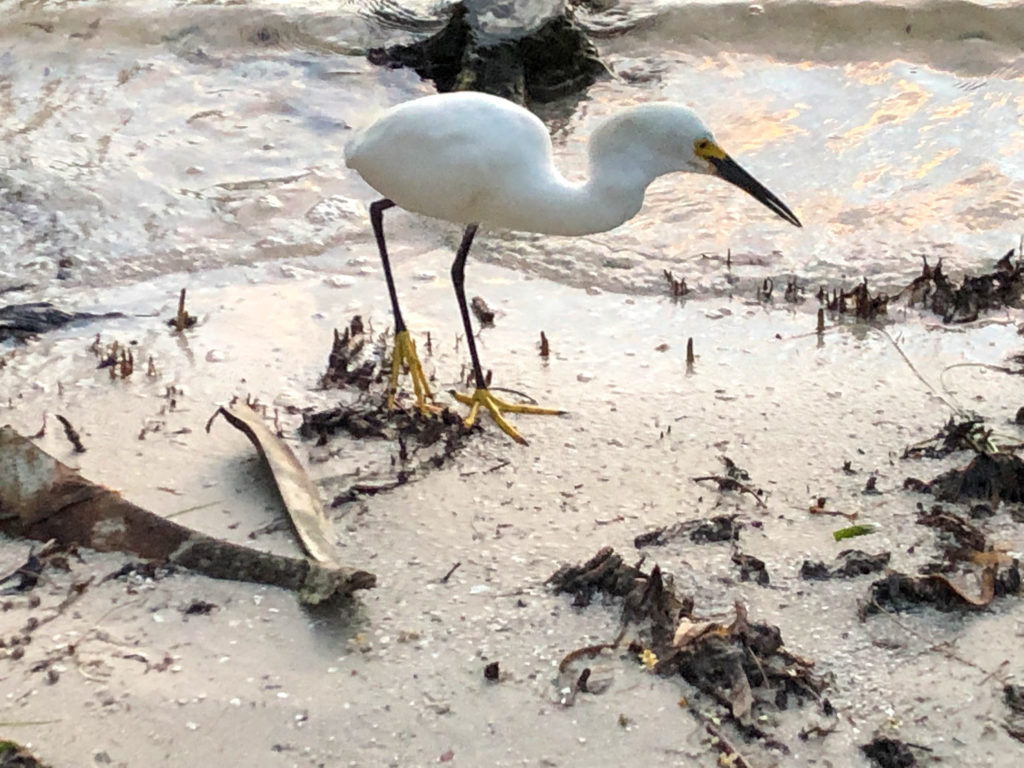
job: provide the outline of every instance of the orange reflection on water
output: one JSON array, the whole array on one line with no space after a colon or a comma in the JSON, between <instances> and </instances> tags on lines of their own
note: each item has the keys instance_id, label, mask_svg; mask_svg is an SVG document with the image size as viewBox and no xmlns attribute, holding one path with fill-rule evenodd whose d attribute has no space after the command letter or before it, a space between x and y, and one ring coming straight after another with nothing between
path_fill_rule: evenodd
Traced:
<instances>
[{"instance_id":1,"label":"orange reflection on water","mask_svg":"<svg viewBox=\"0 0 1024 768\"><path fill-rule=\"evenodd\" d=\"M829 142L830 148L837 152L843 152L860 144L875 129L883 125L893 125L901 123L918 113L931 97L932 93L919 84L902 78L895 86L898 91L882 100L866 122L852 128Z\"/></svg>"},{"instance_id":2,"label":"orange reflection on water","mask_svg":"<svg viewBox=\"0 0 1024 768\"><path fill-rule=\"evenodd\" d=\"M842 68L846 80L870 86L883 84L890 81L893 76L889 62L861 62L848 64Z\"/></svg>"},{"instance_id":3,"label":"orange reflection on water","mask_svg":"<svg viewBox=\"0 0 1024 768\"><path fill-rule=\"evenodd\" d=\"M958 154L960 150L957 148L950 148L939 152L929 160L925 161L915 168L909 174L910 177L919 179L924 177L948 158L952 157Z\"/></svg>"},{"instance_id":4,"label":"orange reflection on water","mask_svg":"<svg viewBox=\"0 0 1024 768\"><path fill-rule=\"evenodd\" d=\"M944 106L937 108L932 112L931 117L932 125L924 126L921 131L926 131L931 130L936 127L935 123L945 122L966 116L971 110L973 105L970 101L963 100Z\"/></svg>"},{"instance_id":5,"label":"orange reflection on water","mask_svg":"<svg viewBox=\"0 0 1024 768\"><path fill-rule=\"evenodd\" d=\"M877 182L886 176L893 170L893 166L889 164L883 164L871 169L860 172L852 185L853 189L860 190Z\"/></svg>"},{"instance_id":6,"label":"orange reflection on water","mask_svg":"<svg viewBox=\"0 0 1024 768\"><path fill-rule=\"evenodd\" d=\"M730 119L721 121L721 125L716 125L716 137L729 152L737 156L759 150L770 144L789 137L808 135L808 131L794 123L807 106L799 105L793 108L771 111L767 104L758 105L746 104L742 114L731 115Z\"/></svg>"}]
</instances>

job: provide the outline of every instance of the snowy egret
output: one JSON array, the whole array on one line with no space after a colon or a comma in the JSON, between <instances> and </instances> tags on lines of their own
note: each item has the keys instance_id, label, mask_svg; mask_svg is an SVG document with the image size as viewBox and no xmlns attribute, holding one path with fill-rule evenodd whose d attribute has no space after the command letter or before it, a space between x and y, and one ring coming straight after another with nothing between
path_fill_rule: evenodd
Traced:
<instances>
[{"instance_id":1,"label":"snowy egret","mask_svg":"<svg viewBox=\"0 0 1024 768\"><path fill-rule=\"evenodd\" d=\"M598 125L589 143L589 179L571 184L554 168L550 136L542 121L526 109L501 98L474 92L460 92L427 96L395 106L353 137L344 150L346 163L383 197L370 205L370 218L385 273L395 324L396 336L388 404L392 406L400 370L407 365L420 409L432 395L401 313L385 244L382 213L393 206L466 226L450 271L471 357L476 388L472 395L455 394L456 399L471 407L465 425L472 425L481 407L489 411L500 428L518 442L526 442L502 413L558 414L562 411L504 402L488 391L476 347L464 289L464 270L468 252L479 226L557 235L584 235L610 230L632 218L642 207L646 188L658 177L675 171L715 175L741 188L791 224L802 226L787 206L726 154L697 115L685 106L668 103L651 103L630 108Z\"/></svg>"}]
</instances>

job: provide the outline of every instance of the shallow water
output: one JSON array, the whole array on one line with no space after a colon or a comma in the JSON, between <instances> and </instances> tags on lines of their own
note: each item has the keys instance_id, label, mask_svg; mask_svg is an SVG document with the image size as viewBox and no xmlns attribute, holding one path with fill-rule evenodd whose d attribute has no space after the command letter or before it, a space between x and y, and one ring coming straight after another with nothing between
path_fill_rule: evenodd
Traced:
<instances>
[{"instance_id":1,"label":"shallow water","mask_svg":"<svg viewBox=\"0 0 1024 768\"><path fill-rule=\"evenodd\" d=\"M791 273L809 282L872 279L892 287L919 268L919 256L944 257L949 268L978 271L1018 242L1024 190L1024 5L1008 3L711 3L633 3L581 17L592 29L612 24L625 31L599 42L616 79L596 85L569 116L555 105L558 162L575 179L582 173L584 140L599 119L629 103L666 98L695 105L730 151L795 209L806 227L795 231L739 192L715 180L677 176L656 182L641 215L616 231L581 240L498 234L483 239L474 255L559 280L631 292L661 290L661 269L671 268L700 291L728 291L721 267L727 250L752 279ZM367 46L426 34L437 14L432 3L410 7L320 3L164 4L145 2L26 3L2 0L0 12L0 286L31 282L36 293L261 260L327 256L343 242L373 256L364 209L374 193L345 168L340 155L350 127L364 124L380 108L431 90L411 73L372 68L361 55ZM422 249L452 235L450 226L395 214L393 235Z\"/></svg>"}]
</instances>

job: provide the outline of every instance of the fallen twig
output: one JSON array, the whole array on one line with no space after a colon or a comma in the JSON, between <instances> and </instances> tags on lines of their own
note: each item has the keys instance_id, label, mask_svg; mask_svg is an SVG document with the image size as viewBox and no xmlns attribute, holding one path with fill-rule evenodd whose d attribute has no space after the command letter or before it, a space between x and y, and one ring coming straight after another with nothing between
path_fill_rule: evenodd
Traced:
<instances>
[{"instance_id":1,"label":"fallen twig","mask_svg":"<svg viewBox=\"0 0 1024 768\"><path fill-rule=\"evenodd\" d=\"M86 450L81 441L79 433L75 430L70 421L60 414L56 414L56 417L63 426L65 435L72 444L76 453L84 453Z\"/></svg>"},{"instance_id":2,"label":"fallen twig","mask_svg":"<svg viewBox=\"0 0 1024 768\"><path fill-rule=\"evenodd\" d=\"M444 584L448 582L450 578L454 573L461 565L461 561L454 564L444 576L440 579L440 583Z\"/></svg>"},{"instance_id":3,"label":"fallen twig","mask_svg":"<svg viewBox=\"0 0 1024 768\"><path fill-rule=\"evenodd\" d=\"M693 482L713 481L719 484L719 490L738 490L752 495L759 506L766 509L767 506L756 489L733 478L719 475L709 475L691 478Z\"/></svg>"}]
</instances>

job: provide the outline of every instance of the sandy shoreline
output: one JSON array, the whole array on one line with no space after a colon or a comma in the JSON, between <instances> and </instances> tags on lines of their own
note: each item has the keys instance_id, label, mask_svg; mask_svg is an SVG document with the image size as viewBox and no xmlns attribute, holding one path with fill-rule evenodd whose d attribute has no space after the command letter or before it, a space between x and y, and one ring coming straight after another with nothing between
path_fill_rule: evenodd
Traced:
<instances>
[{"instance_id":1,"label":"sandy shoreline","mask_svg":"<svg viewBox=\"0 0 1024 768\"><path fill-rule=\"evenodd\" d=\"M742 299L687 302L584 292L476 264L470 282L498 313L497 325L482 334L482 354L497 383L571 410L569 417L520 419L531 446L517 447L488 424L452 464L398 489L334 510L342 560L378 573L379 585L345 609L303 610L290 592L179 574L156 580L97 581L128 558L87 552L67 573L48 572L34 608L27 597L6 597L5 635L52 613L71 583L97 577L75 604L36 633L20 659L2 661L5 736L32 745L39 757L57 765L116 764L163 765L230 760L242 754L249 765L430 765L451 751L453 765L715 764L701 726L676 705L686 689L614 654L594 665L612 684L606 692L561 707L554 668L568 651L615 637L618 615L613 605L577 609L542 584L561 563L583 561L607 544L630 556L633 536L660 525L726 512L739 514L743 550L767 562L771 586L740 581L726 546L679 542L648 552L707 617L726 618L739 599L756 619L779 625L788 648L836 677L829 697L840 713L838 731L821 741L796 739L810 712L792 707L770 725L795 752L787 757L757 754L757 764L864 765L857 747L878 730L928 747L946 761L1013 766L1018 745L1002 730L1001 682L1019 667L1020 614L1014 597L967 616L924 610L860 623L855 614L871 579L815 584L797 576L803 559L829 560L849 545L831 540L841 521L807 513L817 495L882 527L856 544L893 553L892 567L912 571L934 551L933 535L912 522L920 496L900 490L905 475L935 475L958 461L900 461L904 446L932 435L949 413L879 332L858 324L832 328L818 342L809 309L768 308ZM278 552L297 552L265 475L246 440L222 424L208 436L201 428L216 402L244 390L280 407L328 402L331 395L311 391L326 355L334 316L374 310L382 289L371 276L339 288L327 280L253 271L223 274L216 287L194 290L190 302L203 321L181 345L155 316L57 332L17 351L5 370L4 420L31 434L45 411L67 414L90 450L76 457L54 427L40 445L141 504L212 534ZM1001 364L1018 343L1013 313L968 327L944 328L911 315L886 328L922 376L1011 436L1018 399L1013 378L977 367L942 373L953 360ZM437 340L430 366L445 383L460 366L452 345L457 320L444 276L447 254L440 250L400 266L413 328ZM111 382L87 351L95 334L137 340L156 360L158 379ZM310 467L328 496L332 474L385 468L395 448L352 444ZM768 506L690 480L719 470L723 453L748 470ZM1003 510L986 524L1012 550L1021 550L1020 533ZM2 543L4 570L25 558L29 544L7 540ZM137 287L132 300L169 317L174 297L155 302ZM541 362L534 345L541 329L552 339L552 360ZM170 383L182 389L177 410L159 415ZM682 351L692 335L698 356L695 372L687 376ZM504 676L498 685L483 680L483 666L498 659ZM196 599L216 605L208 616L182 613ZM139 426L156 417L165 427L138 440ZM868 474L876 474L881 496L862 494ZM307 445L292 443L304 462L317 453ZM439 581L455 562L462 562L446 584Z\"/></svg>"},{"instance_id":2,"label":"sandy shoreline","mask_svg":"<svg viewBox=\"0 0 1024 768\"><path fill-rule=\"evenodd\" d=\"M345 604L305 609L290 591L157 569L111 578L137 558L84 551L46 569L35 588L0 596L0 737L27 745L52 767L205 765L288 766L716 766L720 757L703 720L722 708L675 677L660 678L624 649L588 659L594 693L567 695L559 664L571 651L612 641L620 632L620 602L598 598L584 608L544 584L554 571L611 545L627 561L659 566L700 617L728 625L742 603L751 621L779 626L786 647L833 681L826 695L837 714L822 719L821 704L760 709L758 721L790 754L730 734L752 766L867 767L860 746L878 734L914 744L920 764L1016 767L1022 762L1002 686L1020 681L1024 622L1018 596L999 597L978 610L943 612L930 608L859 618L874 576L816 582L800 577L805 560L829 563L850 546L891 554L890 570L911 574L941 558L945 540L918 520L935 499L903 488L907 476L926 480L969 461L967 450L939 459L903 459L905 447L932 437L952 415L979 414L999 446L1021 442L1019 368L1021 309L990 310L973 323L947 323L900 300L872 324L828 315L825 333L815 334L818 286L895 291L940 257L948 275L981 274L1018 241L1023 173L1020 4L922 3L763 3L638 3L616 19L629 29L598 43L613 75L577 102L549 108L557 164L573 180L585 171L585 141L602 118L635 103L666 98L695 106L724 147L795 210L804 229L773 220L744 195L713 179L666 178L651 186L641 216L612 232L580 240L482 232L467 271L468 288L498 313L479 345L495 383L569 411L565 417L518 419L530 446L516 446L487 422L451 462L395 489L330 508L341 563L376 573L379 584ZM38 439L39 447L141 506L210 535L280 555L300 556L275 491L248 440L224 423L203 429L217 407L237 396L267 404L329 504L351 478L394 474L400 448L385 439L340 439L319 447L296 438L301 410L331 407L342 395L318 388L335 330L359 313L380 333L388 304L365 208L372 193L342 164L348 131L384 107L433 90L410 72L378 69L366 62L365 47L418 35L423 26L383 23L359 3L164 4L157 2L0 3L0 178L0 297L6 303L48 299L69 310L126 314L51 332L24 345L0 344L0 422ZM459 386L468 363L448 276L455 229L396 213L387 226L407 319L440 391ZM739 541L697 544L684 537L638 551L636 535L717 515L736 515ZM1003 503L977 520L993 559L1024 551L1019 505ZM722 473L724 455L746 470L760 501L693 478ZM131 348L137 373L112 381L92 347ZM17 569L38 543L0 537L0 577ZM183 286L200 324L181 335L166 327ZM879 529L851 542L832 538L850 519L810 512L824 505ZM770 584L742 580L735 549L764 562ZM87 452L75 453L54 419L59 412L77 428ZM666 268L693 290L682 302L666 296ZM809 297L796 305L782 298L791 277ZM756 298L765 278L776 280L772 301ZM551 358L537 355L541 331L551 340ZM689 337L698 356L691 372L684 356Z\"/></svg>"}]
</instances>

